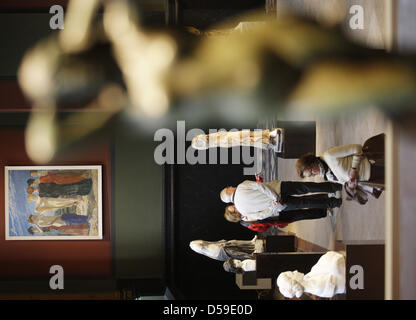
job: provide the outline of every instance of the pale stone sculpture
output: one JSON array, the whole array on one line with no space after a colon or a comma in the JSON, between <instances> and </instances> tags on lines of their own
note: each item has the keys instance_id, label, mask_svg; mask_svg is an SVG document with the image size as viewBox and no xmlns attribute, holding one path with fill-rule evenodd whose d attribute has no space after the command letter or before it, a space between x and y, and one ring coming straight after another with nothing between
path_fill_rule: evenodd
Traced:
<instances>
[{"instance_id":1,"label":"pale stone sculpture","mask_svg":"<svg viewBox=\"0 0 416 320\"><path fill-rule=\"evenodd\" d=\"M198 135L193 138L192 143L192 147L199 150L204 150L209 148L218 147L227 148L239 146L250 146L265 149L272 149L276 152L282 152L282 141L283 129L277 128L277 129L268 130L270 129L254 131L250 130L232 131L221 131L214 133Z\"/></svg>"},{"instance_id":2,"label":"pale stone sculpture","mask_svg":"<svg viewBox=\"0 0 416 320\"><path fill-rule=\"evenodd\" d=\"M297 271L289 271L281 273L277 279L277 285L280 291L285 297L290 298L296 297L300 298L304 292L312 294L319 297L330 298L337 294L345 293L345 285L346 281L345 268L345 259L343 255L334 251L330 251L323 255L313 267L309 273L305 275Z\"/></svg>"},{"instance_id":3,"label":"pale stone sculpture","mask_svg":"<svg viewBox=\"0 0 416 320\"><path fill-rule=\"evenodd\" d=\"M228 272L239 273L254 271L256 271L256 260L254 259L248 259L244 260L232 259L230 258L223 264L224 270Z\"/></svg>"},{"instance_id":4,"label":"pale stone sculpture","mask_svg":"<svg viewBox=\"0 0 416 320\"><path fill-rule=\"evenodd\" d=\"M213 259L221 261L225 261L230 258L242 260L254 258L253 253L256 252L263 252L263 240L257 239L257 235L251 240L220 240L215 242L200 240L195 240L190 242L190 248L194 251L198 253L206 256Z\"/></svg>"},{"instance_id":5,"label":"pale stone sculpture","mask_svg":"<svg viewBox=\"0 0 416 320\"><path fill-rule=\"evenodd\" d=\"M255 266L254 253L263 252L264 250L264 241L255 237L251 240L222 240L214 242L199 240L190 241L190 248L194 251L215 260L224 261L223 268L228 272L240 273L243 271L255 271Z\"/></svg>"}]
</instances>

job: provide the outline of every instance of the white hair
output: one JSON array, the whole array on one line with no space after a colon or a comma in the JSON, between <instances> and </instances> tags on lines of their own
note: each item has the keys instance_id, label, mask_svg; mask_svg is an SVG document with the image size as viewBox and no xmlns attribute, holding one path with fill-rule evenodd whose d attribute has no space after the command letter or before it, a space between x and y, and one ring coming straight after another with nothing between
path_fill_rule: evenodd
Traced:
<instances>
[{"instance_id":1,"label":"white hair","mask_svg":"<svg viewBox=\"0 0 416 320\"><path fill-rule=\"evenodd\" d=\"M230 203L232 202L232 198L231 195L227 194L227 188L225 188L221 191L220 196L221 200L226 203Z\"/></svg>"}]
</instances>

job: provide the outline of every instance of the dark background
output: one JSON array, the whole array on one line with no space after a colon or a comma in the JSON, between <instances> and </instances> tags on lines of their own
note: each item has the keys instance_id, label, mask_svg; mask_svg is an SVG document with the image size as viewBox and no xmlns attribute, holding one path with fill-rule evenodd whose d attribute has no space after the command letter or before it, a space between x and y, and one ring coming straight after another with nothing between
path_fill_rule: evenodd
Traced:
<instances>
[{"instance_id":1,"label":"dark background","mask_svg":"<svg viewBox=\"0 0 416 320\"><path fill-rule=\"evenodd\" d=\"M242 240L251 240L256 233L235 223L228 222L224 217L225 204L220 200L219 194L222 188L231 185L236 186L244 180L255 180L254 176L243 176L244 165L231 164L231 156L232 150L230 147L228 164L219 164L174 165L165 167L165 212L167 267L167 286L177 298L194 299L256 299L256 292L252 290L240 290L235 282L235 274L226 272L223 268L223 262L211 259L195 252L189 246L190 241L194 240L217 241L222 239L229 240L235 239ZM219 161L219 149L217 155ZM208 151L206 155L208 163ZM190 145L188 141L186 148Z\"/></svg>"},{"instance_id":2,"label":"dark background","mask_svg":"<svg viewBox=\"0 0 416 320\"><path fill-rule=\"evenodd\" d=\"M163 179L164 168L154 162L154 151L159 142L153 140L153 132L144 136L140 130L140 125L121 115L106 128L111 138L111 152L97 152L89 158L91 164L108 164L105 178L112 187L111 194L104 196L110 210L106 210L104 240L100 243L106 250L94 250L93 242L89 242L93 253L90 257L97 264L85 271L85 262L77 256L68 258L68 263L80 272L72 272L74 279L72 286L68 279L65 283L65 292L112 292L121 288L132 288L136 296L163 295L166 283L174 283L177 288L177 297L198 298L237 298L251 294L239 289L235 283L234 275L223 271L222 263L194 253L189 247L189 241L200 239L216 241L222 239L252 239L254 232L228 222L223 217L225 205L219 199L219 189L229 184L237 184L243 180L243 165L179 165L175 167L175 214L176 228L174 241L169 241L169 234L165 233L167 227L165 214L163 197L166 183ZM24 155L23 136L30 110L30 106L23 96L18 86L16 74L22 58L27 50L40 40L57 32L49 28L49 6L56 4L66 5L66 0L1 0L0 5L0 41L2 45L0 53L0 136L4 165L30 165L29 159ZM19 252L5 247L1 256L4 263L0 275L0 294L39 292L49 293L49 262L59 264L54 255L49 255L44 265L37 267L37 276L41 277L37 283L33 275L33 265L22 260ZM227 16L228 12L246 11L246 4L233 1L220 12L215 8L215 4L222 8L220 1L210 1L192 2L198 4L194 16L190 7L183 8L183 23L203 27ZM137 0L146 26L165 26L165 2L161 0ZM97 134L94 141L82 141L92 153L95 145L108 141ZM74 163L86 156L75 148L67 152ZM79 247L80 242L71 242L77 249L76 255L88 256L88 252ZM170 253L168 243L174 248L174 263L165 260ZM199 126L188 119L177 119L186 121L187 130ZM209 128L226 128L220 119ZM257 119L245 126L239 124L239 128L255 128ZM91 276L111 276L93 282ZM17 129L19 133L10 133L8 129ZM18 157L13 156L13 150L17 150ZM0 220L4 222L4 214L0 214ZM19 144L13 143L18 138Z\"/></svg>"}]
</instances>

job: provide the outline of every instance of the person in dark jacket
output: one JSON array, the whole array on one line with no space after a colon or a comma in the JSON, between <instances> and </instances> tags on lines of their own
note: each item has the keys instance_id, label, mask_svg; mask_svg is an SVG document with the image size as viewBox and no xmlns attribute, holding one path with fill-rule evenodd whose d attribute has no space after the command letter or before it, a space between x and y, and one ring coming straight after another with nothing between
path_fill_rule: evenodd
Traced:
<instances>
[{"instance_id":1,"label":"person in dark jacket","mask_svg":"<svg viewBox=\"0 0 416 320\"><path fill-rule=\"evenodd\" d=\"M43 183L39 183L37 187L33 188L34 187L29 187L27 191L30 194L37 192L39 195L39 197L58 198L59 197L71 197L81 195L81 196L86 195L90 193L92 188L92 178L86 179L76 183L68 184Z\"/></svg>"},{"instance_id":2,"label":"person in dark jacket","mask_svg":"<svg viewBox=\"0 0 416 320\"><path fill-rule=\"evenodd\" d=\"M234 205L230 205L226 207L224 216L227 221L235 223L239 222L243 226L248 228L251 230L259 232L265 232L268 228L272 226L276 226L282 228L286 227L289 223L302 220L307 220L325 218L329 210L320 208L314 209L302 209L286 211L282 211L278 216L270 217L262 220L244 221L241 218L242 216L235 207Z\"/></svg>"}]
</instances>

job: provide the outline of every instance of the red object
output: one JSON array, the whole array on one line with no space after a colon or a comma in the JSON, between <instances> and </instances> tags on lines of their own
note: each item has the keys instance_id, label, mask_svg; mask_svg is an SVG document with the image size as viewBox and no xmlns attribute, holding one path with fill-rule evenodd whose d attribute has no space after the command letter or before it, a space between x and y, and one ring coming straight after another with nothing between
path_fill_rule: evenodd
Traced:
<instances>
[{"instance_id":1,"label":"red object","mask_svg":"<svg viewBox=\"0 0 416 320\"><path fill-rule=\"evenodd\" d=\"M262 177L258 178L256 175L256 182L263 183L263 178Z\"/></svg>"},{"instance_id":2,"label":"red object","mask_svg":"<svg viewBox=\"0 0 416 320\"><path fill-rule=\"evenodd\" d=\"M287 226L290 223L278 222L265 222L267 223L262 223L252 224L248 226L249 229L258 232L263 232L267 231L268 228L272 226L278 226L279 228L283 228Z\"/></svg>"},{"instance_id":3,"label":"red object","mask_svg":"<svg viewBox=\"0 0 416 320\"><path fill-rule=\"evenodd\" d=\"M46 174L48 175L42 176L39 179L40 183L46 183L65 184L71 184L79 182L86 179L85 178L85 177L81 175L67 176L64 177L53 174Z\"/></svg>"}]
</instances>

